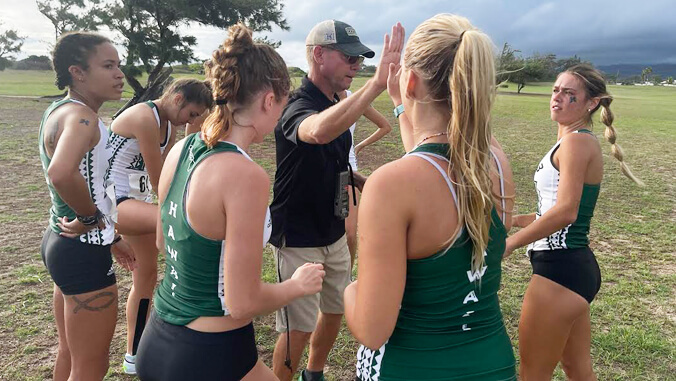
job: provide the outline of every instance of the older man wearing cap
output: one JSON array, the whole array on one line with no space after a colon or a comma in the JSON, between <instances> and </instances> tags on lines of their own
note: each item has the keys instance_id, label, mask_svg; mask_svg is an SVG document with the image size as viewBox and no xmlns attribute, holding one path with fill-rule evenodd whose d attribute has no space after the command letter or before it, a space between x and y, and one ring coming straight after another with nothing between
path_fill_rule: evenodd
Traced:
<instances>
[{"instance_id":1,"label":"older man wearing cap","mask_svg":"<svg viewBox=\"0 0 676 381\"><path fill-rule=\"evenodd\" d=\"M368 80L364 86L349 97L339 102L336 94L349 88L364 58L372 58L376 54L361 42L354 28L342 21L326 20L316 25L307 36L306 49L309 71L301 86L293 93L275 130L277 168L274 186L274 196L271 208L273 231L270 241L274 246L280 280L289 279L296 268L307 262L323 263L326 274L320 294L296 300L277 313L277 330L281 333L274 352L273 369L280 380L291 380L308 341L311 341L307 369L301 373L299 380L323 380L323 369L340 327L343 313L343 292L350 279L350 256L346 241L344 220L347 215L347 184L355 184L360 190L366 180L348 169L348 158L351 141L349 128L364 112L373 100L386 88L389 70L398 70L404 39L404 30L400 23L392 27L391 37L386 35L380 63L374 77Z\"/></svg>"}]
</instances>

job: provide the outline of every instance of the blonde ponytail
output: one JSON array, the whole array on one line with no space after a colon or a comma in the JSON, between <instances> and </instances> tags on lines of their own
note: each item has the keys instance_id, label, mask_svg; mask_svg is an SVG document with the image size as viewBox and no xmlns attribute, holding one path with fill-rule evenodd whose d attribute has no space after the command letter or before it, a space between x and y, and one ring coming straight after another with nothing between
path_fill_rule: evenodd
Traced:
<instances>
[{"instance_id":1,"label":"blonde ponytail","mask_svg":"<svg viewBox=\"0 0 676 381\"><path fill-rule=\"evenodd\" d=\"M491 212L494 207L490 174L492 157L490 153L491 132L490 123L490 114L494 98L495 80L494 59L490 39L480 31L470 29L462 33L455 54L449 80L449 92L451 96L451 117L448 128L448 138L450 146L450 157L449 174L454 181L458 198L459 225L465 227L474 244L471 267L473 272L480 270L485 262L483 254L488 245L491 222Z\"/></svg>"},{"instance_id":2,"label":"blonde ponytail","mask_svg":"<svg viewBox=\"0 0 676 381\"><path fill-rule=\"evenodd\" d=\"M458 229L465 226L473 243L471 266L473 272L481 269L485 265L484 253L488 245L490 228L492 223L491 214L494 205L490 175L492 156L490 152L491 136L490 115L495 93L495 73L493 45L489 37L474 27L466 18L449 14L439 14L418 26L409 39L404 59L405 66L424 78L433 101L444 103L451 113L447 131L450 150L449 176L455 184L458 201L459 220Z\"/></svg>"}]
</instances>

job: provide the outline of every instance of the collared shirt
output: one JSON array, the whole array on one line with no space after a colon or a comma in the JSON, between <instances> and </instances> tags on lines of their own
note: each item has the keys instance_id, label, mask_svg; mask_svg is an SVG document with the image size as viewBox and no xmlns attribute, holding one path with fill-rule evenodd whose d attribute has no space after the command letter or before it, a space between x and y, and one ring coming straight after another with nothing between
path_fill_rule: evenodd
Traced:
<instances>
[{"instance_id":1,"label":"collared shirt","mask_svg":"<svg viewBox=\"0 0 676 381\"><path fill-rule=\"evenodd\" d=\"M338 173L347 170L348 156L351 143L351 137L349 129L328 144L309 144L298 139L298 129L302 121L309 116L327 109L339 101L336 95L333 100L327 98L306 76L301 85L292 95L275 129L277 170L275 177L273 202L270 207L272 217L273 231L270 241L276 248L285 245L291 247L317 247L331 245L346 233L344 221L334 216L334 198Z\"/></svg>"}]
</instances>

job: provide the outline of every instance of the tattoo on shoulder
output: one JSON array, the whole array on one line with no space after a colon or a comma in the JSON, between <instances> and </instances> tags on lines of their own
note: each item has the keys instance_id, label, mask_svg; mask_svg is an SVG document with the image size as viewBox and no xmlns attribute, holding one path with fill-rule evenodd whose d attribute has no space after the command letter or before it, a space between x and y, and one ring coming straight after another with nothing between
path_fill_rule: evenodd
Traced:
<instances>
[{"instance_id":1,"label":"tattoo on shoulder","mask_svg":"<svg viewBox=\"0 0 676 381\"><path fill-rule=\"evenodd\" d=\"M80 300L77 296L72 296L72 300L78 305L73 309L73 314L77 314L81 310L85 310L95 312L101 311L107 308L113 304L116 300L115 294L112 292L101 292L84 300Z\"/></svg>"},{"instance_id":2,"label":"tattoo on shoulder","mask_svg":"<svg viewBox=\"0 0 676 381\"><path fill-rule=\"evenodd\" d=\"M569 101L569 103L576 103L577 101L576 96L570 96Z\"/></svg>"},{"instance_id":3,"label":"tattoo on shoulder","mask_svg":"<svg viewBox=\"0 0 676 381\"><path fill-rule=\"evenodd\" d=\"M81 124L85 124L85 125L89 126L90 121L83 118L84 119L81 119L79 123Z\"/></svg>"}]
</instances>

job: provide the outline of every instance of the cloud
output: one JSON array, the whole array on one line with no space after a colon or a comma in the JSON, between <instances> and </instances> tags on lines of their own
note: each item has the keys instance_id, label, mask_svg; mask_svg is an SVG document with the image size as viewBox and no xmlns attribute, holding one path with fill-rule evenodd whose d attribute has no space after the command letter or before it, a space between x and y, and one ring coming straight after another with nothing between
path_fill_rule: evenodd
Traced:
<instances>
[{"instance_id":1,"label":"cloud","mask_svg":"<svg viewBox=\"0 0 676 381\"><path fill-rule=\"evenodd\" d=\"M376 52L377 56L366 63L377 64L384 35L396 21L401 21L409 34L424 20L438 13L457 13L470 19L474 25L488 33L499 48L505 41L528 56L534 52L553 53L561 57L576 55L598 64L676 62L676 23L673 17L673 0L655 0L639 2L628 0L570 0L566 2L542 2L538 0L481 0L469 2L423 1L346 0L339 2L323 0L285 0L284 13L291 30L283 31L276 27L270 32L263 34L282 43L280 53L290 66L307 67L304 55L304 40L311 27L324 19L339 19L353 26L364 43ZM14 0L0 0L0 19L6 23L1 28L17 28L20 34L28 36L23 54L48 54L49 43L53 42L53 30L48 20L38 12L35 3L30 0L17 7ZM189 25L180 30L197 37L196 56L206 59L225 38L225 31L197 25Z\"/></svg>"}]
</instances>

